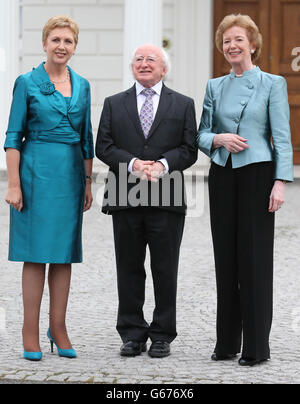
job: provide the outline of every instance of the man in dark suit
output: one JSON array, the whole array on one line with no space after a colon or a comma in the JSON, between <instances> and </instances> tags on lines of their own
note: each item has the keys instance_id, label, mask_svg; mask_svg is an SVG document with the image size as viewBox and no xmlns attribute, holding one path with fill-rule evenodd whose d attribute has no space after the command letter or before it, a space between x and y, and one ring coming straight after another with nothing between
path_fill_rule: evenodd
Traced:
<instances>
[{"instance_id":1,"label":"man in dark suit","mask_svg":"<svg viewBox=\"0 0 300 404\"><path fill-rule=\"evenodd\" d=\"M168 70L168 61L166 53L161 49L152 45L142 45L135 53L132 63L132 71L137 83L130 89L105 99L97 137L96 156L110 167L107 180L102 212L112 214L113 222L118 282L119 306L117 328L123 342L121 349L121 356L136 356L146 351L146 342L149 337L152 343L148 354L152 357L164 357L170 355L170 344L176 336L176 296L179 253L185 219L186 207L183 171L195 163L197 156L196 136L197 132L194 104L193 100L166 87L162 81ZM144 320L143 309L145 294L145 271L144 264L147 244L149 246L155 298L155 307L151 325Z\"/></svg>"}]
</instances>

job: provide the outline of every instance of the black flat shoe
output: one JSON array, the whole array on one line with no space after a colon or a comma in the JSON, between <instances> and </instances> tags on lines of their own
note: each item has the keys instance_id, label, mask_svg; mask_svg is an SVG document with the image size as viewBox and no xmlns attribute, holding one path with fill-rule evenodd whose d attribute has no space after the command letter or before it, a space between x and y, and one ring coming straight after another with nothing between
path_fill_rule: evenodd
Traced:
<instances>
[{"instance_id":1,"label":"black flat shoe","mask_svg":"<svg viewBox=\"0 0 300 404\"><path fill-rule=\"evenodd\" d=\"M170 345L168 342L162 341L154 341L150 347L149 351L148 352L149 357L160 358L166 357L170 355Z\"/></svg>"},{"instance_id":2,"label":"black flat shoe","mask_svg":"<svg viewBox=\"0 0 300 404\"><path fill-rule=\"evenodd\" d=\"M124 343L121 348L120 351L121 356L133 357L136 356L141 355L142 352L146 352L147 348L147 347L146 343L142 342L134 341L129 341L125 343Z\"/></svg>"},{"instance_id":3,"label":"black flat shoe","mask_svg":"<svg viewBox=\"0 0 300 404\"><path fill-rule=\"evenodd\" d=\"M267 359L257 359L253 358L241 357L239 360L239 365L242 366L254 366L263 362L267 361Z\"/></svg>"},{"instance_id":4,"label":"black flat shoe","mask_svg":"<svg viewBox=\"0 0 300 404\"><path fill-rule=\"evenodd\" d=\"M213 353L211 357L211 358L213 361L217 361L230 360L235 358L236 356L236 354L227 354L221 355L214 353Z\"/></svg>"}]
</instances>

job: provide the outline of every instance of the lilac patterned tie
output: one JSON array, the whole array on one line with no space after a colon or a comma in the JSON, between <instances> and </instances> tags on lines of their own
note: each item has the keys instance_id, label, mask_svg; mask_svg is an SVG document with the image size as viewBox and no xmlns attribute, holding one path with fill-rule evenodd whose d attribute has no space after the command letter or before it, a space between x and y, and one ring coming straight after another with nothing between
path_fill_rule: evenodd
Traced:
<instances>
[{"instance_id":1,"label":"lilac patterned tie","mask_svg":"<svg viewBox=\"0 0 300 404\"><path fill-rule=\"evenodd\" d=\"M141 125L144 133L145 138L147 138L149 134L154 118L154 115L153 102L152 98L155 93L154 89L149 88L142 90L141 94L145 95L146 99L141 109L140 116Z\"/></svg>"}]
</instances>

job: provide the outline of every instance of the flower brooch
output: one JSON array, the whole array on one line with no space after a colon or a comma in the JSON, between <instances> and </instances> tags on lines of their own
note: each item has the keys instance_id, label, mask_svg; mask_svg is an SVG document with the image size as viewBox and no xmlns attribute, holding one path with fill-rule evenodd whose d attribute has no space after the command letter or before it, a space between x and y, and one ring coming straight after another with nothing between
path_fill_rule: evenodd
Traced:
<instances>
[{"instance_id":1,"label":"flower brooch","mask_svg":"<svg viewBox=\"0 0 300 404\"><path fill-rule=\"evenodd\" d=\"M56 90L54 84L52 82L48 81L46 82L44 82L41 84L39 86L41 93L45 95L49 95L53 94Z\"/></svg>"}]
</instances>

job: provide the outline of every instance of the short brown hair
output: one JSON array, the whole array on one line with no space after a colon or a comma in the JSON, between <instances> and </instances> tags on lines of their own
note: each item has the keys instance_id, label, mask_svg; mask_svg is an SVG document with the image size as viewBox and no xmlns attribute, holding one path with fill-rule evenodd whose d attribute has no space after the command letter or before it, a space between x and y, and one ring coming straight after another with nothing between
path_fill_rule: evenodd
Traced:
<instances>
[{"instance_id":1,"label":"short brown hair","mask_svg":"<svg viewBox=\"0 0 300 404\"><path fill-rule=\"evenodd\" d=\"M226 30L234 26L245 28L247 30L247 34L249 41L252 45L256 47L255 52L251 56L252 62L256 62L259 58L261 53L262 47L262 37L257 26L253 20L247 15L237 14L231 14L224 17L218 28L216 32L215 41L218 50L223 54L223 35Z\"/></svg>"},{"instance_id":2,"label":"short brown hair","mask_svg":"<svg viewBox=\"0 0 300 404\"><path fill-rule=\"evenodd\" d=\"M60 16L55 16L50 18L45 25L43 29L42 38L43 43L45 43L51 31L56 28L68 28L72 31L74 38L75 43L77 46L78 42L79 29L78 25L73 19L66 15L58 15Z\"/></svg>"}]
</instances>

